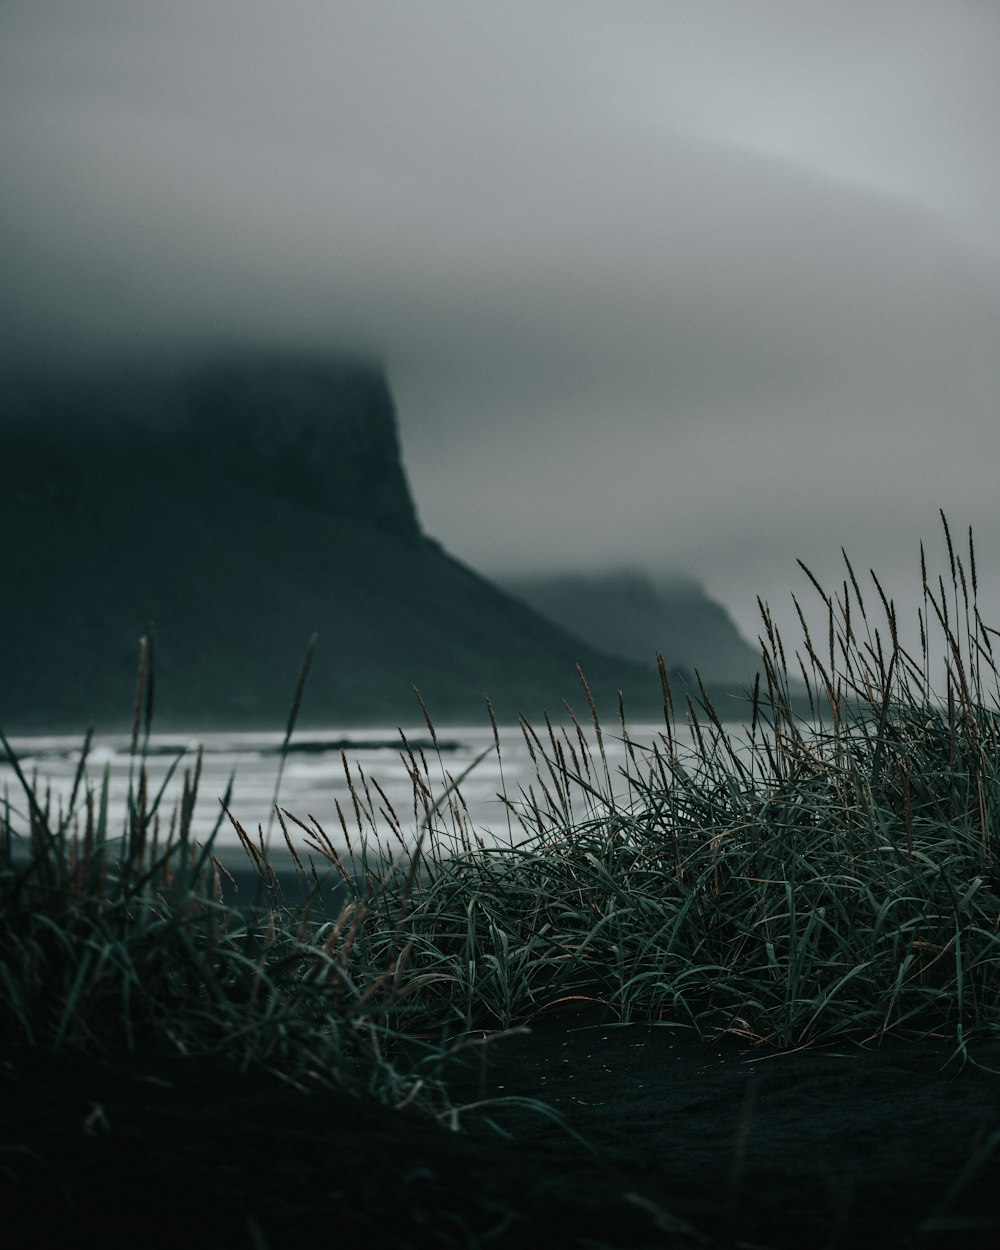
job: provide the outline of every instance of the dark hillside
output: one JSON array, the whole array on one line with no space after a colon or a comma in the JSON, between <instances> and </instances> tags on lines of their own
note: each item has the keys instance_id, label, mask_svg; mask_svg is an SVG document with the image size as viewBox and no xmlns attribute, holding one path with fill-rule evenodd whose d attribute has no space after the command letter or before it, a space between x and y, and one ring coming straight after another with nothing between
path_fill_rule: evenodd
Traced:
<instances>
[{"instance_id":1,"label":"dark hillside","mask_svg":"<svg viewBox=\"0 0 1000 1250\"><path fill-rule=\"evenodd\" d=\"M157 726L282 726L307 640L314 631L321 636L301 716L310 723L411 722L419 713L410 686L418 684L433 715L443 721L482 717L485 690L503 717L582 702L573 666L580 663L601 699L612 700L622 684L634 709L659 709L657 683L635 665L609 660L452 559L421 531L403 469L392 402L382 372L364 363L249 355L190 369L133 370L9 389L1 416L0 511L5 539L0 550L0 724L6 732L123 727L130 723L139 637L155 622Z\"/></svg>"},{"instance_id":2,"label":"dark hillside","mask_svg":"<svg viewBox=\"0 0 1000 1250\"><path fill-rule=\"evenodd\" d=\"M652 667L657 650L663 654L669 666L692 674L696 668L706 682L738 682L750 686L760 665L760 652L743 638L723 607L711 599L695 580L675 578L658 586L642 573L627 571L601 574L568 574L502 579L500 585L557 623L571 626L582 639L606 652Z\"/></svg>"}]
</instances>

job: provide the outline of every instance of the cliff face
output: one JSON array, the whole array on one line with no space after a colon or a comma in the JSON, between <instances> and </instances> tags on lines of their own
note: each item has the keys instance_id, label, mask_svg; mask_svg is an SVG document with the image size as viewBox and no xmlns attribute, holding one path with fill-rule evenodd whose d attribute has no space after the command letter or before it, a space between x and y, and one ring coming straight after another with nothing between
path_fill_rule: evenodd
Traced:
<instances>
[{"instance_id":1,"label":"cliff face","mask_svg":"<svg viewBox=\"0 0 1000 1250\"><path fill-rule=\"evenodd\" d=\"M402 466L393 407L382 373L366 364L260 354L191 366L139 366L6 386L0 401L0 588L0 725L6 733L127 727L131 718L138 639L155 625L158 727L282 727L306 642L314 631L320 635L300 718L304 724L412 723L421 717L410 684L419 686L436 720L483 719L485 691L503 718L560 708L562 698L581 702L574 666L581 664L598 697L612 700L623 685L634 709L658 708L658 689L639 666L609 659L456 562L422 534Z\"/></svg>"},{"instance_id":2,"label":"cliff face","mask_svg":"<svg viewBox=\"0 0 1000 1250\"><path fill-rule=\"evenodd\" d=\"M393 404L381 371L366 364L309 357L245 355L184 368L134 365L80 378L43 380L8 393L0 408L0 427L5 453L0 463L0 491L29 508L95 511L110 507L144 481L152 491L165 484L191 504L206 493L223 494L238 485L267 500L287 500L333 518L367 524L412 540L420 535L416 512L402 466Z\"/></svg>"},{"instance_id":3,"label":"cliff face","mask_svg":"<svg viewBox=\"0 0 1000 1250\"><path fill-rule=\"evenodd\" d=\"M420 527L402 466L394 408L383 374L374 368L319 359L287 359L260 356L213 363L197 372L188 389L191 414L185 430L191 453L203 455L204 466L217 476L229 478L263 494L289 498L330 517L369 524L402 537L417 538Z\"/></svg>"}]
</instances>

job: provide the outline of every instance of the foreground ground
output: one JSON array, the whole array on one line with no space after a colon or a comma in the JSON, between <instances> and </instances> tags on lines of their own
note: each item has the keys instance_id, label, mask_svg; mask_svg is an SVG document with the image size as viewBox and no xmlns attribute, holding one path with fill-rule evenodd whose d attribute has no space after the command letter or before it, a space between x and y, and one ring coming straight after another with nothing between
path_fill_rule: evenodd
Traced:
<instances>
[{"instance_id":1,"label":"foreground ground","mask_svg":"<svg viewBox=\"0 0 1000 1250\"><path fill-rule=\"evenodd\" d=\"M272 1250L301 1246L404 1247L786 1247L992 1247L1000 1243L1000 1077L982 1066L944 1066L953 1048L944 1042L762 1054L737 1045L707 1046L665 1027L608 1025L595 1016L544 1020L529 1034L467 1049L452 1075L454 1096L462 1102L512 1095L547 1102L590 1147L523 1103L492 1108L496 1121L515 1135L508 1141L467 1112L464 1134L374 1104L320 1091L304 1095L275 1080L175 1057L113 1064L21 1052L7 1055L0 1066L0 1185L6 1247L132 1246ZM981 1063L1000 1071L1000 1042L973 1050Z\"/></svg>"}]
</instances>

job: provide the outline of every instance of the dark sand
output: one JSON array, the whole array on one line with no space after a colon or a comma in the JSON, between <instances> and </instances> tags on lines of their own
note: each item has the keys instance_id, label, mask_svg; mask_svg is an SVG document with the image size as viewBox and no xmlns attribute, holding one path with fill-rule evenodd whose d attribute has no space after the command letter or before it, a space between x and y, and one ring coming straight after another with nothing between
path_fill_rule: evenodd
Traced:
<instances>
[{"instance_id":1,"label":"dark sand","mask_svg":"<svg viewBox=\"0 0 1000 1250\"><path fill-rule=\"evenodd\" d=\"M501 1094L545 1099L592 1145L589 1150L546 1118L516 1106L495 1115L517 1138L509 1143L468 1114L463 1135L414 1116L320 1090L305 1095L260 1074L242 1077L204 1063L173 1058L110 1064L29 1053L8 1054L0 1067L0 1190L4 1247L240 1247L252 1250L316 1247L621 1247L986 1247L1000 1247L1000 1077L979 1067L942 1071L950 1047L934 1043L766 1055L688 1041L665 1026L610 1027L591 1017L569 1015L538 1022L532 1033L469 1049L452 1089L463 1102ZM980 1059L1000 1069L1000 1042L979 1048Z\"/></svg>"},{"instance_id":2,"label":"dark sand","mask_svg":"<svg viewBox=\"0 0 1000 1250\"><path fill-rule=\"evenodd\" d=\"M916 1247L922 1250L1000 1245L1000 1038L971 1048L980 1066L947 1063L955 1048L947 1041L805 1050L785 1055L699 1042L666 1025L617 1026L598 1013L565 1012L538 1017L530 1033L467 1048L447 1076L456 1103L514 1095L550 1104L589 1147L544 1116L517 1104L489 1109L510 1142L467 1111L460 1134L422 1118L322 1090L304 1094L259 1072L244 1077L204 1061L145 1056L114 1063L0 1050L0 1246L15 1248L98 1247L284 1250L330 1246L385 1250L427 1246L557 1250L561 1247L787 1247L791 1250ZM228 859L239 880L234 902L252 902L256 884L237 856ZM302 883L282 871L289 902L294 902Z\"/></svg>"}]
</instances>

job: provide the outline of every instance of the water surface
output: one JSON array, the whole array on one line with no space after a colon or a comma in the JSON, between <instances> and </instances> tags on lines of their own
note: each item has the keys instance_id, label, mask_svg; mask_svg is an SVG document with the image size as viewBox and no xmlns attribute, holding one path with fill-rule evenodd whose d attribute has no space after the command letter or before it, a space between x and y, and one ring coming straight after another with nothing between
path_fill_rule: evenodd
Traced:
<instances>
[{"instance_id":1,"label":"water surface","mask_svg":"<svg viewBox=\"0 0 1000 1250\"><path fill-rule=\"evenodd\" d=\"M151 801L161 792L157 813L165 830L182 792L184 775L193 776L200 747L202 762L192 832L203 841L218 824L216 846L224 850L238 846L239 839L220 803L231 786L229 810L253 837L270 832L270 844L282 846L283 836L272 816L276 788L279 804L308 824L317 821L340 850L348 839L377 829L391 839L393 826L410 842L436 802L439 806L433 824L442 831L463 828L486 842L527 836L516 811L531 802L560 805L560 798L548 764L557 754L546 727L534 727L539 741L533 741L516 725L499 726L499 756L490 725L443 728L434 742L426 726L296 731L282 760L283 734L229 732L151 735L144 758ZM57 822L67 815L83 745L81 737L12 738L11 745L41 804L48 803ZM138 766L127 734L94 737L72 811L83 817L86 786L98 791L107 776L110 836L121 831ZM619 772L630 759L620 732L603 731L607 773L598 751L592 726L582 731L591 758L589 775L579 730L569 724L554 731L565 764L597 789L625 796L627 787ZM0 764L0 797L7 795L18 828L26 813L26 798L10 763ZM662 724L629 726L635 766L642 769L643 750L661 738ZM577 788L572 802L575 814L586 816L586 794ZM290 823L289 830L299 847L305 840L303 830ZM461 794L459 822L451 808Z\"/></svg>"}]
</instances>

